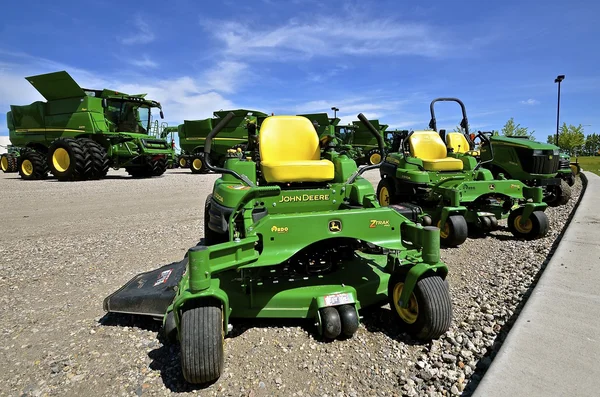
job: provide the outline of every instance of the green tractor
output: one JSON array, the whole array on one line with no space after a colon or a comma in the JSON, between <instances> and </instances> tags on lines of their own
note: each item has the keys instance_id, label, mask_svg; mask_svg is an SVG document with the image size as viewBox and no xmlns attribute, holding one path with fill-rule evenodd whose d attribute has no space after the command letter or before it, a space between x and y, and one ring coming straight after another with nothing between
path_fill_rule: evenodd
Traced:
<instances>
[{"instance_id":1,"label":"green tractor","mask_svg":"<svg viewBox=\"0 0 600 397\"><path fill-rule=\"evenodd\" d=\"M340 119L334 116L334 118L329 118L327 113L318 113L314 114L303 114L299 115L307 118L312 121L320 136L331 134L330 130L333 129L336 137L342 144L338 148L344 151L344 153L353 159L360 165L366 164L371 165L380 163L382 159L382 154L378 146L378 142L364 124L359 121L354 121L350 124L346 125L339 125ZM378 130L380 135L385 136L388 125L380 124L378 120L369 120L370 124ZM384 139L384 148L388 148L387 140ZM337 112L338 108L331 108Z\"/></svg>"},{"instance_id":2,"label":"green tractor","mask_svg":"<svg viewBox=\"0 0 600 397\"><path fill-rule=\"evenodd\" d=\"M491 171L496 178L507 178L519 180L529 186L542 188L544 192L544 201L550 206L554 207L566 204L571 196L571 187L575 182L575 173L568 156L561 155L559 147L551 144L534 141L528 137L508 136L502 136L495 134L487 133L489 137L488 141L483 141L480 148L480 155L485 167Z\"/></svg>"},{"instance_id":3,"label":"green tractor","mask_svg":"<svg viewBox=\"0 0 600 397\"><path fill-rule=\"evenodd\" d=\"M464 105L460 100L453 98L437 98L430 103L431 119L428 130L397 133L391 149L380 168L381 179L378 185L377 194L381 205L397 205L410 208L417 206L422 209L421 222L424 226L434 224L441 228L441 242L447 246L458 246L468 238L470 224L480 232L488 232L497 229L499 219L508 218L508 228L516 237L532 239L545 236L549 228L549 221L544 211L547 206L542 200L543 193L541 188L529 187L517 180L496 180L491 172L483 167L485 161L478 161L469 141L468 122ZM433 104L440 101L454 101L461 105L463 117L461 125L466 134L458 132L446 134L444 129L438 132ZM486 134L479 132L478 136L486 143L489 139Z\"/></svg>"},{"instance_id":4,"label":"green tractor","mask_svg":"<svg viewBox=\"0 0 600 397\"><path fill-rule=\"evenodd\" d=\"M213 143L213 149L210 154L212 163L222 166L227 157L228 151L232 149L237 151L238 147L242 152L248 139L248 124L255 124L259 127L261 123L268 115L258 111L243 109L228 111L217 111L213 113L214 117L201 120L184 120L184 123L179 125L178 130L179 140L182 153L178 156L179 166L183 168L188 167L194 174L206 173L210 170L206 165L204 149L206 138L216 124L217 124L230 112L234 114L234 118L223 131L221 137Z\"/></svg>"},{"instance_id":5,"label":"green tractor","mask_svg":"<svg viewBox=\"0 0 600 397\"><path fill-rule=\"evenodd\" d=\"M11 173L18 172L18 158L20 154L20 148L15 147L11 145L6 145L7 153L3 153L0 157L0 167L4 173Z\"/></svg>"},{"instance_id":6,"label":"green tractor","mask_svg":"<svg viewBox=\"0 0 600 397\"><path fill-rule=\"evenodd\" d=\"M450 327L452 316L452 305L446 277L449 269L440 259L439 228L424 227L414 222L414 214L397 207L380 207L371 184L360 174L379 165L363 167L360 171L352 158L337 152L329 139L320 140L311 122L302 116L272 116L265 119L257 137L255 125L250 125L247 152L231 151L222 168L211 165L212 144L219 141L219 134L236 115L230 113L220 121L206 138L204 150L207 169L221 174L206 202L204 216L205 237L201 244L190 249L184 260L135 277L103 301L107 312L143 314L163 319L162 334L170 341L180 341L183 376L189 383L203 383L218 379L224 366L224 336L233 329L229 322L236 318L282 318L313 319L322 339L349 338L359 329L359 309L389 302L396 319L415 338L429 340L439 337ZM373 126L368 129L378 136L379 148L383 151L383 140ZM366 125L369 121L360 113L359 117Z\"/></svg>"},{"instance_id":7,"label":"green tractor","mask_svg":"<svg viewBox=\"0 0 600 397\"><path fill-rule=\"evenodd\" d=\"M110 167L115 169L123 168L134 177L149 177L162 175L174 153L167 140L152 137L152 109L158 109L161 119L163 115L160 103L145 98L145 94L129 95L111 90L98 90L81 88L66 71L61 71L26 78L48 102L37 101L29 105L21 106L11 105L11 110L6 114L11 144L21 148L17 157L19 174L25 180L45 179L50 171L59 181L67 181L104 178Z\"/></svg>"}]
</instances>

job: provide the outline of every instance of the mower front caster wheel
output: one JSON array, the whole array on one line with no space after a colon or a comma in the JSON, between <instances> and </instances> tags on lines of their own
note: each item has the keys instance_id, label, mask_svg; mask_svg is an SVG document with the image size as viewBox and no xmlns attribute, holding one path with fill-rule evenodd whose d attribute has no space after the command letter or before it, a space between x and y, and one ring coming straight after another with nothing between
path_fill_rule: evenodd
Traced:
<instances>
[{"instance_id":1,"label":"mower front caster wheel","mask_svg":"<svg viewBox=\"0 0 600 397\"><path fill-rule=\"evenodd\" d=\"M223 345L224 339L223 316L221 308L214 305L206 305L184 311L181 320L181 361L183 374L186 381L195 384L207 383L220 377L224 367L224 349Z\"/></svg>"},{"instance_id":2,"label":"mower front caster wheel","mask_svg":"<svg viewBox=\"0 0 600 397\"><path fill-rule=\"evenodd\" d=\"M443 228L438 220L437 227L440 228L440 240L443 245L449 247L455 247L460 245L465 242L468 236L468 225L465 219L462 215L452 215L447 218Z\"/></svg>"},{"instance_id":3,"label":"mower front caster wheel","mask_svg":"<svg viewBox=\"0 0 600 397\"><path fill-rule=\"evenodd\" d=\"M431 276L419 279L409 299L408 307L404 308L399 303L404 286L405 275L401 273L395 273L390 278L388 286L388 295L390 302L390 307L410 335L420 340L429 340L438 338L449 329L452 319L452 304L447 282L438 276Z\"/></svg>"},{"instance_id":4,"label":"mower front caster wheel","mask_svg":"<svg viewBox=\"0 0 600 397\"><path fill-rule=\"evenodd\" d=\"M334 339L338 337L342 332L342 328L340 316L338 312L335 307L324 307L326 308L319 309L319 313L317 326L319 327L320 334L326 339Z\"/></svg>"},{"instance_id":5,"label":"mower front caster wheel","mask_svg":"<svg viewBox=\"0 0 600 397\"><path fill-rule=\"evenodd\" d=\"M509 230L515 237L529 239L534 239L543 237L548 233L549 227L549 221L546 214L541 211L533 211L528 220L523 225L521 222L523 211L522 207L514 210L509 216L507 220L507 223Z\"/></svg>"},{"instance_id":6,"label":"mower front caster wheel","mask_svg":"<svg viewBox=\"0 0 600 397\"><path fill-rule=\"evenodd\" d=\"M352 337L357 330L359 326L359 320L357 312L354 306L350 305L342 305L337 308L341 322L341 334L346 337Z\"/></svg>"}]
</instances>

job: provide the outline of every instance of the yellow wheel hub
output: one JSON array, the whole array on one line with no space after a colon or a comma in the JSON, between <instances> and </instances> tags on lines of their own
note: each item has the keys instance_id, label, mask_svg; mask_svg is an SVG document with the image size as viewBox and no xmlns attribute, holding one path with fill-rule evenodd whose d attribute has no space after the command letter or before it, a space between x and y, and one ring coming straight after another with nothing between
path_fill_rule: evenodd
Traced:
<instances>
[{"instance_id":1,"label":"yellow wheel hub","mask_svg":"<svg viewBox=\"0 0 600 397\"><path fill-rule=\"evenodd\" d=\"M414 293L411 293L408 306L406 308L402 308L398 303L400 299L404 285L404 283L400 282L394 286L393 295L394 308L403 321L409 324L415 323L418 317L419 312L417 299Z\"/></svg>"},{"instance_id":2,"label":"yellow wheel hub","mask_svg":"<svg viewBox=\"0 0 600 397\"><path fill-rule=\"evenodd\" d=\"M66 172L70 165L70 157L68 152L63 148L58 148L53 152L52 159L53 165L56 170L60 172Z\"/></svg>"},{"instance_id":3,"label":"yellow wheel hub","mask_svg":"<svg viewBox=\"0 0 600 397\"><path fill-rule=\"evenodd\" d=\"M371 164L378 164L381 160L381 155L378 153L374 153L370 156L370 160Z\"/></svg>"},{"instance_id":4,"label":"yellow wheel hub","mask_svg":"<svg viewBox=\"0 0 600 397\"><path fill-rule=\"evenodd\" d=\"M514 226L516 230L520 233L526 234L530 233L533 227L533 222L532 224L531 218L526 221L524 225L520 224L522 217L523 216L519 215L515 218L514 222Z\"/></svg>"},{"instance_id":5,"label":"yellow wheel hub","mask_svg":"<svg viewBox=\"0 0 600 397\"><path fill-rule=\"evenodd\" d=\"M450 234L450 226L448 221L446 221L443 228L441 226L441 221L438 221L437 226L439 229L440 227L440 237L444 239L448 238L448 237Z\"/></svg>"},{"instance_id":6,"label":"yellow wheel hub","mask_svg":"<svg viewBox=\"0 0 600 397\"><path fill-rule=\"evenodd\" d=\"M380 191L379 196L379 201L381 206L389 206L390 202L389 192L387 187L385 186L383 186Z\"/></svg>"},{"instance_id":7,"label":"yellow wheel hub","mask_svg":"<svg viewBox=\"0 0 600 397\"><path fill-rule=\"evenodd\" d=\"M179 161L180 168L181 167L185 167L186 163L186 160L183 158L182 157Z\"/></svg>"},{"instance_id":8,"label":"yellow wheel hub","mask_svg":"<svg viewBox=\"0 0 600 397\"><path fill-rule=\"evenodd\" d=\"M21 167L22 173L26 176L31 176L33 173L33 166L32 162L28 159L26 159L22 161Z\"/></svg>"},{"instance_id":9,"label":"yellow wheel hub","mask_svg":"<svg viewBox=\"0 0 600 397\"><path fill-rule=\"evenodd\" d=\"M7 171L8 169L8 158L6 156L2 156L1 160L0 161L2 171Z\"/></svg>"},{"instance_id":10,"label":"yellow wheel hub","mask_svg":"<svg viewBox=\"0 0 600 397\"><path fill-rule=\"evenodd\" d=\"M192 165L196 171L201 169L203 164L201 160L197 158L193 160Z\"/></svg>"}]
</instances>

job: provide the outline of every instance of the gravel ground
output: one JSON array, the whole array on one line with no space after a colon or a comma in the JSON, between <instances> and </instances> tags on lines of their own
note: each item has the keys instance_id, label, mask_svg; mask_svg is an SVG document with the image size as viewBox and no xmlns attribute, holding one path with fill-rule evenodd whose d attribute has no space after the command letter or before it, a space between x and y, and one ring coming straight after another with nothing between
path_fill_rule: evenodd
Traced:
<instances>
[{"instance_id":1,"label":"gravel ground","mask_svg":"<svg viewBox=\"0 0 600 397\"><path fill-rule=\"evenodd\" d=\"M226 366L224 375L215 383L204 388L188 385L181 376L178 347L164 344L157 337L159 323L130 316L104 316L102 300L136 274L182 258L185 252L202 238L202 206L216 175L191 175L188 170L169 170L163 177L149 180L131 180L122 172L111 171L107 180L78 183L59 183L55 181L22 182L16 174L0 174L0 217L3 226L0 241L0 328L1 332L0 351L2 395L17 396L61 395L130 396L164 395L331 396L468 395L482 376L528 294L582 189L579 179L573 190L573 200L563 208L546 210L552 224L549 237L531 242L515 241L507 231L500 230L487 237L470 239L459 248L442 250L442 258L450 267L449 279L454 306L454 320L450 331L440 339L425 345L412 340L393 323L389 306L367 310L357 333L351 340L324 343L316 340L310 322L235 322L233 336L226 339ZM377 171L367 172L369 180L377 183Z\"/></svg>"}]
</instances>

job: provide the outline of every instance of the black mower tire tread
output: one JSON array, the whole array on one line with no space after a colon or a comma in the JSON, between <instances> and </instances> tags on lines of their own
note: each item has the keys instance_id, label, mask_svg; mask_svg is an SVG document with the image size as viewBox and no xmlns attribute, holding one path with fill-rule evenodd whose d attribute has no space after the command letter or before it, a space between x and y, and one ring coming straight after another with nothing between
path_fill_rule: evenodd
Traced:
<instances>
[{"instance_id":1,"label":"black mower tire tread","mask_svg":"<svg viewBox=\"0 0 600 397\"><path fill-rule=\"evenodd\" d=\"M557 206L561 206L566 204L570 199L572 194L570 185L564 180L561 179L561 192L560 196L557 201Z\"/></svg>"},{"instance_id":2,"label":"black mower tire tread","mask_svg":"<svg viewBox=\"0 0 600 397\"><path fill-rule=\"evenodd\" d=\"M49 170L46 160L42 154L34 150L28 150L21 154L18 164L18 172L22 179L27 180L42 180L47 178ZM21 168L22 166L22 161L28 160L32 163L33 169L33 173L29 176L24 175Z\"/></svg>"},{"instance_id":3,"label":"black mower tire tread","mask_svg":"<svg viewBox=\"0 0 600 397\"><path fill-rule=\"evenodd\" d=\"M84 144L87 150L90 157L90 164L89 171L87 175L87 179L100 179L104 178L107 174L109 170L109 162L106 150L97 142L89 138L80 138L79 140Z\"/></svg>"},{"instance_id":4,"label":"black mower tire tread","mask_svg":"<svg viewBox=\"0 0 600 397\"><path fill-rule=\"evenodd\" d=\"M441 277L437 276L432 276L420 279L417 283L415 290L415 294L420 305L419 310L419 317L414 325L419 324L421 329L415 329L413 336L420 340L428 340L437 339L449 329L452 321L452 303L447 285Z\"/></svg>"},{"instance_id":5,"label":"black mower tire tread","mask_svg":"<svg viewBox=\"0 0 600 397\"><path fill-rule=\"evenodd\" d=\"M450 224L450 235L446 238L440 238L443 245L449 247L456 247L464 243L468 237L468 225L465 219L462 215L451 215L446 219Z\"/></svg>"},{"instance_id":6,"label":"black mower tire tread","mask_svg":"<svg viewBox=\"0 0 600 397\"><path fill-rule=\"evenodd\" d=\"M53 175L60 181L76 181L85 180L87 175L89 175L91 170L91 160L85 144L81 140L70 138L59 138L52 143L48 151L48 165ZM69 169L63 173L54 170L52 166L52 155L57 148L68 148L71 152L69 154L71 162Z\"/></svg>"},{"instance_id":7,"label":"black mower tire tread","mask_svg":"<svg viewBox=\"0 0 600 397\"><path fill-rule=\"evenodd\" d=\"M341 334L342 330L341 320L339 313L335 307L328 306L320 309L321 313L322 325L322 332L325 339L331 340L337 338Z\"/></svg>"},{"instance_id":8,"label":"black mower tire tread","mask_svg":"<svg viewBox=\"0 0 600 397\"><path fill-rule=\"evenodd\" d=\"M524 233L517 231L514 225L516 217L522 214L524 208L520 207L511 212L507 220L507 225L511 233L516 237L531 240L546 236L549 230L549 221L547 215L542 211L533 211L530 217L532 224L532 230L528 233Z\"/></svg>"},{"instance_id":9,"label":"black mower tire tread","mask_svg":"<svg viewBox=\"0 0 600 397\"><path fill-rule=\"evenodd\" d=\"M209 210L213 195L211 192L207 197L205 202L204 211L204 245L209 246L225 242L227 242L229 237L227 233L219 233L215 232L208 227L209 219Z\"/></svg>"},{"instance_id":10,"label":"black mower tire tread","mask_svg":"<svg viewBox=\"0 0 600 397\"><path fill-rule=\"evenodd\" d=\"M202 384L215 380L220 377L224 367L223 324L221 308L213 305L208 305L190 309L183 312L181 323L181 361L183 374L186 381L193 384Z\"/></svg>"}]
</instances>

